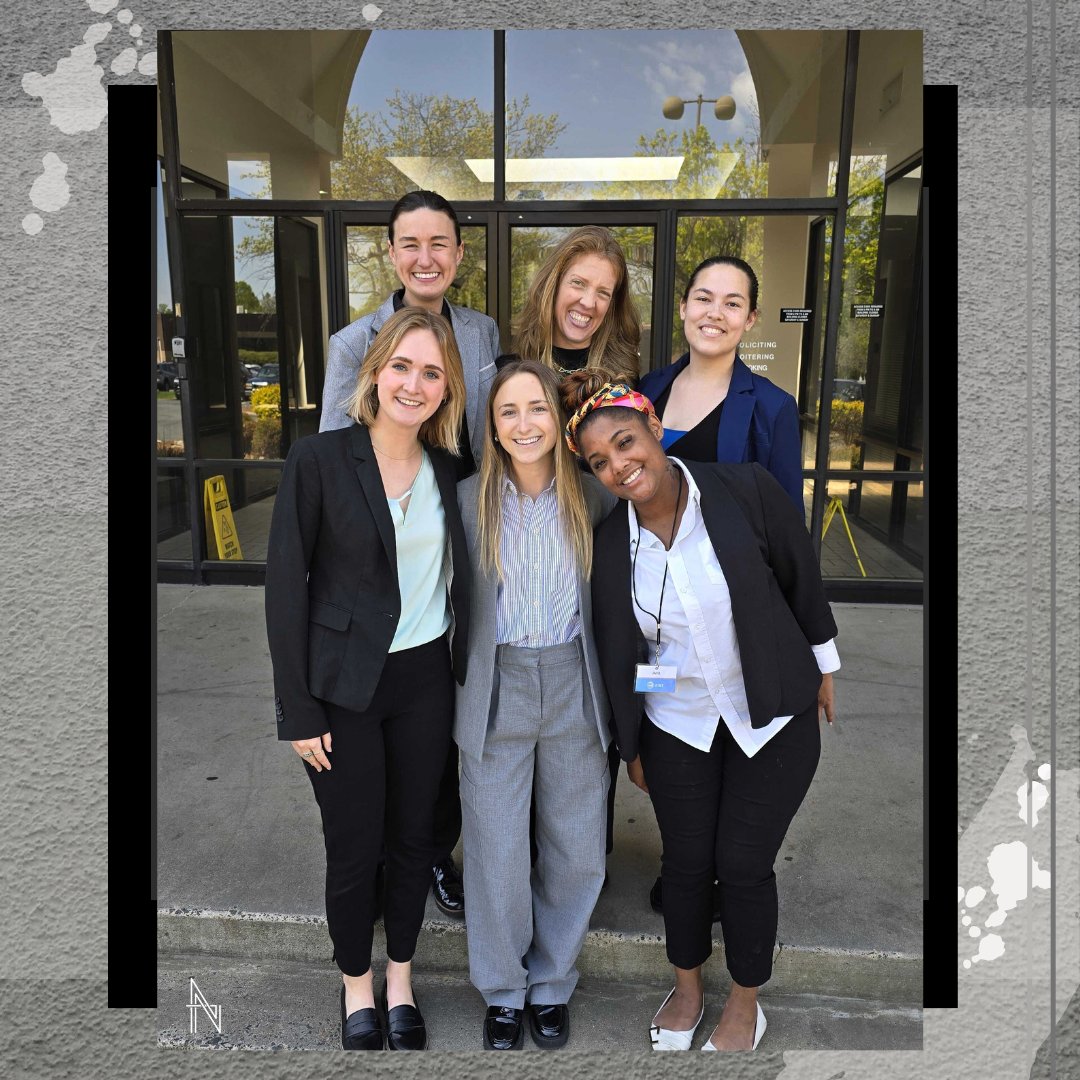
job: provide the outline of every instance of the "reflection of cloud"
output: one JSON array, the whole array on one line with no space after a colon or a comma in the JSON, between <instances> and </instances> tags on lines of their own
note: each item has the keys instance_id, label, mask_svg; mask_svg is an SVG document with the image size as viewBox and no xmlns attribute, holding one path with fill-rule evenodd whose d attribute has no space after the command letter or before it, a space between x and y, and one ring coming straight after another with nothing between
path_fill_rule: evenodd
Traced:
<instances>
[{"instance_id":1,"label":"reflection of cloud","mask_svg":"<svg viewBox=\"0 0 1080 1080\"><path fill-rule=\"evenodd\" d=\"M744 53L735 34L729 30L701 34L696 41L674 40L650 41L639 46L638 54L646 59L642 66L642 76L651 93L661 99L676 95L685 99L701 95L714 98L730 93L741 103L733 88L736 70L748 76Z\"/></svg>"},{"instance_id":2,"label":"reflection of cloud","mask_svg":"<svg viewBox=\"0 0 1080 1080\"><path fill-rule=\"evenodd\" d=\"M735 99L739 110L752 108L756 112L758 108L757 104L756 91L751 73L747 68L733 77L730 83L730 93Z\"/></svg>"}]
</instances>

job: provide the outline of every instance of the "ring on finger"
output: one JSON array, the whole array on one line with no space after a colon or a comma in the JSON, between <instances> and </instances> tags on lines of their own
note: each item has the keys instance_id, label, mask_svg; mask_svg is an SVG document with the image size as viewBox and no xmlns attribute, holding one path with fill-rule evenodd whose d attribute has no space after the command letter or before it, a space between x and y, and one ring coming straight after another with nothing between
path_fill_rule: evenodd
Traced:
<instances>
[{"instance_id":1,"label":"ring on finger","mask_svg":"<svg viewBox=\"0 0 1080 1080\"><path fill-rule=\"evenodd\" d=\"M310 750L300 755L304 758L312 758L315 756L315 752Z\"/></svg>"}]
</instances>

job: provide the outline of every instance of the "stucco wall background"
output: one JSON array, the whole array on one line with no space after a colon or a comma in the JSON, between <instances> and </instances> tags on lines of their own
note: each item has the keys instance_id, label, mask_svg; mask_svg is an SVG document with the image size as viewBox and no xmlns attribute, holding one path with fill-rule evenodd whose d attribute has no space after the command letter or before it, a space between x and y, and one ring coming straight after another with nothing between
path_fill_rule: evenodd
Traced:
<instances>
[{"instance_id":1,"label":"stucco wall background","mask_svg":"<svg viewBox=\"0 0 1080 1080\"><path fill-rule=\"evenodd\" d=\"M957 453L959 524L959 733L958 884L988 887L987 859L1000 845L1019 843L1053 881L1020 899L1001 927L1004 955L963 968L978 946L958 929L959 1010L927 1012L923 1053L767 1053L724 1063L727 1074L789 1080L907 1076L966 1078L1080 1075L1080 828L1078 715L1080 576L1080 384L1077 346L1080 249L1080 5L1059 5L1051 46L1051 0L911 1L901 9L883 3L730 3L721 9L670 2L599 0L584 11L557 4L380 0L375 27L652 27L739 26L923 28L926 83L957 83L960 96L959 358L928 349L933 412L950 412L953 384L958 387L959 449L943 436L930 449L931 542L948 537L953 501L948 474ZM0 1053L21 1077L342 1075L350 1065L338 1055L187 1053L156 1048L153 1012L106 1010L107 814L107 358L106 83L153 82L155 32L168 28L333 27L360 24L362 4L242 0L233 4L48 0L13 8L0 47L4 152L0 159L0 465L6 482L2 513L5 739L0 772ZM641 1056L521 1055L499 1069L507 1076L703 1075L709 1062ZM1049 764L1048 800L1035 827L1023 822L1017 793ZM431 1058L374 1062L371 1072L425 1076ZM482 1075L491 1064L479 1055L454 1057L451 1075ZM1050 926L1056 933L1056 1036L1051 1043ZM954 286L931 273L931 301L952 310ZM934 577L932 544L928 579L946 617L953 583ZM77 73L90 48L104 72L81 81ZM134 453L123 429L116 442Z\"/></svg>"}]
</instances>

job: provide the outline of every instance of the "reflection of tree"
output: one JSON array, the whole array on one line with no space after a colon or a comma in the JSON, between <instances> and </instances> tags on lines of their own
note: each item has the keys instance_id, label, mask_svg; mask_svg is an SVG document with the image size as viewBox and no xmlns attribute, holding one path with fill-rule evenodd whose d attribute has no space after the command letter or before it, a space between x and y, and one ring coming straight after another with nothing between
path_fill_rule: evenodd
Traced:
<instances>
[{"instance_id":1,"label":"reflection of tree","mask_svg":"<svg viewBox=\"0 0 1080 1080\"><path fill-rule=\"evenodd\" d=\"M851 303L870 303L874 301L878 258L878 245L884 201L884 173L886 158L877 156L853 157L849 179L849 197L845 234L843 280L843 308L837 334L836 378L855 379L866 376L871 320L849 318ZM824 254L827 262L831 254L831 229Z\"/></svg>"}]
</instances>

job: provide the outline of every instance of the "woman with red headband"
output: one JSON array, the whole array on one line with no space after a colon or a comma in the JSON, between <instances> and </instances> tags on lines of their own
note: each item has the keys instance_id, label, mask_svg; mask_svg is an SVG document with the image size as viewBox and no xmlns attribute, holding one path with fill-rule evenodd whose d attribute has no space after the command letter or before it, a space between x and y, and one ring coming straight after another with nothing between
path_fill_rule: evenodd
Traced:
<instances>
[{"instance_id":1,"label":"woman with red headband","mask_svg":"<svg viewBox=\"0 0 1080 1080\"><path fill-rule=\"evenodd\" d=\"M814 774L820 753L819 712L833 722L833 671L840 667L834 641L836 629L804 522L776 480L761 465L702 463L669 458L660 443L664 432L648 397L583 372L564 382L568 444L622 503L599 525L594 542L593 607L600 666L613 709L616 741L631 780L651 796L661 833L666 946L676 983L650 1024L650 1040L655 1050L688 1050L705 1008L701 967L710 954L714 879L719 882L720 919L732 989L705 1050L755 1049L767 1025L756 995L771 974L777 924L777 891L772 864Z\"/></svg>"}]
</instances>

